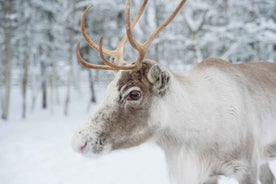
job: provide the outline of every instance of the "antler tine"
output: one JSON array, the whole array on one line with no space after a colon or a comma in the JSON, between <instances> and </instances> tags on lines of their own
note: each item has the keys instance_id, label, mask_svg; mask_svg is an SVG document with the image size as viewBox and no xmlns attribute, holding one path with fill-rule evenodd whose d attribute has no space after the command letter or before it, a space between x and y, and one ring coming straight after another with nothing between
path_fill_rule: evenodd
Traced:
<instances>
[{"instance_id":1,"label":"antler tine","mask_svg":"<svg viewBox=\"0 0 276 184\"><path fill-rule=\"evenodd\" d=\"M167 20L156 29L145 43L146 44L144 44L146 48L148 48L152 42L165 27L166 29L166 27L175 17L178 13L181 8L182 8L186 1L187 0L181 0L181 1L178 5L174 11L167 19Z\"/></svg>"},{"instance_id":2,"label":"antler tine","mask_svg":"<svg viewBox=\"0 0 276 184\"><path fill-rule=\"evenodd\" d=\"M138 12L138 13L135 17L131 25L131 29L134 29L135 26L142 15L144 11L147 4L148 0L144 0L144 1ZM123 61L123 49L124 45L128 38L127 34L127 32L119 43L117 49L115 49L122 53L119 55L122 57L118 60L120 61Z\"/></svg>"},{"instance_id":3,"label":"antler tine","mask_svg":"<svg viewBox=\"0 0 276 184\"><path fill-rule=\"evenodd\" d=\"M133 29L130 25L130 8L131 0L129 0L127 1L126 12L126 30L128 38L129 41L132 47L138 51L140 55L139 56L135 63L136 66L137 64L137 68L140 68L142 65L143 60L148 48L152 42L165 27L172 21L184 4L185 4L186 0L181 0L181 1L178 5L174 11L165 22L160 25L151 35L148 40L147 40L142 44L135 40L132 33L132 29Z\"/></svg>"},{"instance_id":4,"label":"antler tine","mask_svg":"<svg viewBox=\"0 0 276 184\"><path fill-rule=\"evenodd\" d=\"M129 0L127 1L126 10L126 15L125 19L126 23L126 31L128 39L129 42L134 49L138 50L139 54L139 56L135 63L135 64L137 67L137 69L141 68L144 57L146 53L146 48L145 50L144 46L134 39L132 32L132 29L130 25L130 8L131 0Z\"/></svg>"},{"instance_id":5,"label":"antler tine","mask_svg":"<svg viewBox=\"0 0 276 184\"><path fill-rule=\"evenodd\" d=\"M81 22L81 31L83 36L89 45L99 52L99 50L100 50L98 45L90 38L86 30L85 25L86 16L89 11L93 6L94 5L89 5L91 6L88 6L85 10L82 15ZM103 49L103 52L108 55L112 57L118 58L117 57L117 55L115 51L111 51L106 49Z\"/></svg>"},{"instance_id":6,"label":"antler tine","mask_svg":"<svg viewBox=\"0 0 276 184\"><path fill-rule=\"evenodd\" d=\"M102 45L103 39L103 37L100 38L100 43L99 47L100 51L99 50L100 56L101 58L104 63L115 70L133 70L137 67L134 65L117 65L110 62L106 59L105 58L103 51Z\"/></svg>"},{"instance_id":7,"label":"antler tine","mask_svg":"<svg viewBox=\"0 0 276 184\"><path fill-rule=\"evenodd\" d=\"M83 66L87 68L97 69L112 70L118 70L116 69L106 65L100 65L92 64L83 59L80 53L80 43L78 43L76 50L77 60L78 58L79 63Z\"/></svg>"},{"instance_id":8,"label":"antler tine","mask_svg":"<svg viewBox=\"0 0 276 184\"><path fill-rule=\"evenodd\" d=\"M116 65L110 62L106 59L105 59L104 55L104 51L102 47L102 43L103 39L102 37L100 40L99 52L102 60L105 64L118 70L132 70L141 68L136 65L138 64L126 65ZM118 59L117 57L119 63L117 64L123 63L125 62L123 58L123 49L124 45L128 38L127 34L127 32L119 43L115 51L116 52L118 52ZM138 13L135 17L131 25L132 30L133 29L138 21L142 15L147 4L148 0L144 0L144 1L138 12ZM144 56L143 58L140 60L143 60ZM130 20L128 21L130 22ZM128 24L130 25L130 23ZM140 54L139 56L141 56Z\"/></svg>"}]
</instances>

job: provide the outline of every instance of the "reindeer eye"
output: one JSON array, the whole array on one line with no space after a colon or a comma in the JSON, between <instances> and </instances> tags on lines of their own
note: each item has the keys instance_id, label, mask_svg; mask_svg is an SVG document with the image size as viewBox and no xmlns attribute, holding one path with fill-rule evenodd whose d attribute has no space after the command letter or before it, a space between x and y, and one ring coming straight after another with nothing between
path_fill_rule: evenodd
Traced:
<instances>
[{"instance_id":1,"label":"reindeer eye","mask_svg":"<svg viewBox=\"0 0 276 184\"><path fill-rule=\"evenodd\" d=\"M136 101L140 99L141 97L141 92L137 90L134 90L132 91L128 94L126 99L132 101Z\"/></svg>"}]
</instances>

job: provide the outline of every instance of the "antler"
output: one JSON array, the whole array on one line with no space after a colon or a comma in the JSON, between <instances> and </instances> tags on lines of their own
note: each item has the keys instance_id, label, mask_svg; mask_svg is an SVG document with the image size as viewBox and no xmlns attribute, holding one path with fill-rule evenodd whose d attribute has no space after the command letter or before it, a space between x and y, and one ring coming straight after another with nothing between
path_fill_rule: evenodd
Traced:
<instances>
[{"instance_id":1,"label":"antler","mask_svg":"<svg viewBox=\"0 0 276 184\"><path fill-rule=\"evenodd\" d=\"M139 69L142 65L142 63L145 55L148 49L152 42L165 27L172 21L184 4L185 4L186 0L181 0L181 1L178 5L174 11L165 22L162 23L151 35L148 40L147 40L142 44L135 40L132 33L132 27L130 27L130 8L131 0L127 0L126 13L126 30L129 42L130 42L131 46L139 52L139 56L135 63L138 67Z\"/></svg>"},{"instance_id":2,"label":"antler","mask_svg":"<svg viewBox=\"0 0 276 184\"><path fill-rule=\"evenodd\" d=\"M103 48L102 44L103 38L100 39L100 44L99 46L89 38L84 26L86 14L92 6L89 6L84 12L82 16L81 23L82 33L84 37L88 44L100 53L101 58L106 65L97 65L89 63L82 58L80 54L79 47L78 43L77 50L77 56L80 64L88 68L100 69L111 70L139 70L142 66L143 61L148 49L152 42L165 27L172 21L184 4L185 4L186 0L182 0L178 5L174 11L165 22L158 27L150 36L148 40L147 40L142 44L135 40L132 33L132 29L133 29L140 18L144 10L148 0L144 0L143 4L141 7L132 24L130 22L130 8L131 0L127 0L126 13L126 33L120 42L115 50L111 51ZM117 65L112 63L105 59L104 54L108 55L114 58L119 62L118 64L125 62L123 58L123 48L128 38L129 43L130 42L131 46L139 52L139 55L135 63L131 65Z\"/></svg>"},{"instance_id":3,"label":"antler","mask_svg":"<svg viewBox=\"0 0 276 184\"><path fill-rule=\"evenodd\" d=\"M80 50L80 44L77 45L76 51L77 57L81 65L88 68L98 69L111 70L131 70L135 69L135 66L116 65L110 62L104 58L104 54L108 55L114 58L118 61L119 65L125 62L123 58L123 49L125 44L127 40L127 35L125 34L121 41L119 43L116 49L111 51L106 49L102 48L102 42L103 38L100 39L100 46L97 45L88 35L85 28L85 22L86 16L89 11L93 6L93 5L88 6L82 15L81 22L81 28L82 34L85 39L89 45L99 52L103 61L106 65L98 65L92 64L86 61L81 57ZM134 28L136 24L142 15L147 4L148 0L144 0L144 1L138 13L134 19L132 24L131 27Z\"/></svg>"}]
</instances>

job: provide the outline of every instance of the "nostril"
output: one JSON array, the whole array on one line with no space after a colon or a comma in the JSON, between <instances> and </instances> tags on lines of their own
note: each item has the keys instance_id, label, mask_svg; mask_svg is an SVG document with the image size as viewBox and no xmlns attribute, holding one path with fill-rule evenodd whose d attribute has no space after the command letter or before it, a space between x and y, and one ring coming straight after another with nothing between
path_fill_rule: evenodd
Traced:
<instances>
[{"instance_id":1,"label":"nostril","mask_svg":"<svg viewBox=\"0 0 276 184\"><path fill-rule=\"evenodd\" d=\"M87 147L89 141L86 141L88 140L84 138L84 136L78 133L76 133L72 138L72 147L76 152L83 153Z\"/></svg>"},{"instance_id":2,"label":"nostril","mask_svg":"<svg viewBox=\"0 0 276 184\"><path fill-rule=\"evenodd\" d=\"M85 142L79 149L80 152L84 152L84 151L87 146L87 142Z\"/></svg>"}]
</instances>

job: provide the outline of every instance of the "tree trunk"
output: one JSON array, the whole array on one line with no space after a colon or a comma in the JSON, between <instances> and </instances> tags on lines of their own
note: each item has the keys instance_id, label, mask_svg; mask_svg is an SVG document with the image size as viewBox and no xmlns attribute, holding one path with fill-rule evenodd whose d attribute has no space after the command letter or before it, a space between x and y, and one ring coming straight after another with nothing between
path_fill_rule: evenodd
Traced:
<instances>
[{"instance_id":1,"label":"tree trunk","mask_svg":"<svg viewBox=\"0 0 276 184\"><path fill-rule=\"evenodd\" d=\"M94 83L92 75L92 71L90 70L88 70L89 84L91 95L87 108L87 111L91 110L90 109L91 104L96 102L96 98L95 94Z\"/></svg>"},{"instance_id":2,"label":"tree trunk","mask_svg":"<svg viewBox=\"0 0 276 184\"><path fill-rule=\"evenodd\" d=\"M89 83L91 95L91 100L89 101L95 103L96 101L96 99L94 87L94 83L92 75L92 71L90 70L88 70L89 74Z\"/></svg>"},{"instance_id":3,"label":"tree trunk","mask_svg":"<svg viewBox=\"0 0 276 184\"><path fill-rule=\"evenodd\" d=\"M24 70L22 82L22 99L23 97L22 102L22 118L25 119L26 117L26 111L27 101L26 99L27 95L28 79L29 62L28 60L29 58L28 52L26 50L24 54L23 66ZM26 37L24 41L26 43L24 44L28 49L28 38Z\"/></svg>"},{"instance_id":4,"label":"tree trunk","mask_svg":"<svg viewBox=\"0 0 276 184\"><path fill-rule=\"evenodd\" d=\"M47 87L46 72L46 65L44 60L42 60L41 63L41 71L42 79L41 83L42 93L42 107L43 109L47 109Z\"/></svg>"},{"instance_id":5,"label":"tree trunk","mask_svg":"<svg viewBox=\"0 0 276 184\"><path fill-rule=\"evenodd\" d=\"M70 48L70 54L71 52L69 59L69 67L67 81L67 92L65 102L64 115L67 116L69 112L69 106L71 95L71 88L73 77L73 63L75 56L73 53L74 53L75 45L74 41L75 33L74 29L70 29L70 42L69 40ZM72 14L72 19L74 19L75 15L75 6L76 0L73 0L72 5L73 9Z\"/></svg>"},{"instance_id":6,"label":"tree trunk","mask_svg":"<svg viewBox=\"0 0 276 184\"><path fill-rule=\"evenodd\" d=\"M194 57L195 59L194 58L195 63L200 63L203 59L201 52L200 47L198 40L198 31L194 31L196 32L192 32L193 46L194 53Z\"/></svg>"},{"instance_id":7,"label":"tree trunk","mask_svg":"<svg viewBox=\"0 0 276 184\"><path fill-rule=\"evenodd\" d=\"M156 26L157 28L160 24L162 17L163 12L164 14L163 10L164 10L161 2L159 5L157 2L156 7L157 7L155 11L155 18ZM160 62L160 58L163 58L159 55L161 54L160 51L160 42L159 42L155 44L155 51L154 56L155 54L155 59L159 62Z\"/></svg>"},{"instance_id":8,"label":"tree trunk","mask_svg":"<svg viewBox=\"0 0 276 184\"><path fill-rule=\"evenodd\" d=\"M4 82L5 90L2 105L3 112L2 113L2 119L7 120L8 118L10 102L11 84L11 71L12 67L11 54L12 50L11 45L11 35L10 31L7 30L6 34L5 35L5 50L4 69L5 67L4 74Z\"/></svg>"},{"instance_id":9,"label":"tree trunk","mask_svg":"<svg viewBox=\"0 0 276 184\"><path fill-rule=\"evenodd\" d=\"M46 80L43 80L42 85L42 107L43 109L47 109L47 85Z\"/></svg>"},{"instance_id":10,"label":"tree trunk","mask_svg":"<svg viewBox=\"0 0 276 184\"><path fill-rule=\"evenodd\" d=\"M12 50L11 45L12 29L10 23L11 21L9 20L5 20L10 22L4 30L5 34L5 41L4 48L5 46L4 55L4 64L3 62L4 70L4 94L2 104L2 116L1 114L2 119L6 120L8 119L10 102L11 84L11 80L12 60ZM7 15L11 14L12 12L12 1L8 1L4 3L4 10Z\"/></svg>"}]
</instances>

